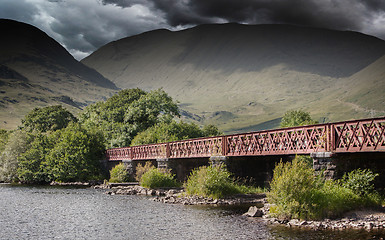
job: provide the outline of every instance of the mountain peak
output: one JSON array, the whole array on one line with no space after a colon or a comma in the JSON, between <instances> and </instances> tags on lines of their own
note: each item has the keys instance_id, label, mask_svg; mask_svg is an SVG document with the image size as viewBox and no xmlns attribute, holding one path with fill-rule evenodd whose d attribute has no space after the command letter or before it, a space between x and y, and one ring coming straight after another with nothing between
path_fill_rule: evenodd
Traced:
<instances>
[{"instance_id":1,"label":"mountain peak","mask_svg":"<svg viewBox=\"0 0 385 240\"><path fill-rule=\"evenodd\" d=\"M337 84L367 67L385 54L385 41L361 33L279 24L247 25L232 23L225 24L206 24L175 32L161 31L152 31L119 40L102 47L81 62L97 70L122 88L138 87L147 90L161 87L180 102L183 110L199 116L208 123L222 124L223 130L236 129L280 118L286 110L299 108L307 110L324 119L343 120L350 116L359 117L368 117L366 110L357 111L349 106L343 109L334 98L339 97L346 89ZM216 112L221 113L230 112L219 118L213 117ZM360 109L366 109L363 105Z\"/></svg>"}]
</instances>

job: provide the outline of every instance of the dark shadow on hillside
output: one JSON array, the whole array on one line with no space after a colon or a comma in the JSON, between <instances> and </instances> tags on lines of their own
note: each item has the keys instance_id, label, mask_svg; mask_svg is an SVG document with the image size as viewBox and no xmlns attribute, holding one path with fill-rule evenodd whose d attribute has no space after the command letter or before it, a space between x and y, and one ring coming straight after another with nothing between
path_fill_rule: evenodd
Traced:
<instances>
[{"instance_id":1,"label":"dark shadow on hillside","mask_svg":"<svg viewBox=\"0 0 385 240\"><path fill-rule=\"evenodd\" d=\"M203 25L183 31L174 33L174 37L178 36L186 40L184 44L185 51L174 59L175 64L192 64L199 70L215 69L228 73L238 70L245 71L259 71L278 64L283 64L291 70L313 73L324 76L337 77L348 77L364 68L385 54L385 41L374 37L355 32L344 31L346 32L321 29L300 27L288 25L263 25L218 24L214 25Z\"/></svg>"}]
</instances>

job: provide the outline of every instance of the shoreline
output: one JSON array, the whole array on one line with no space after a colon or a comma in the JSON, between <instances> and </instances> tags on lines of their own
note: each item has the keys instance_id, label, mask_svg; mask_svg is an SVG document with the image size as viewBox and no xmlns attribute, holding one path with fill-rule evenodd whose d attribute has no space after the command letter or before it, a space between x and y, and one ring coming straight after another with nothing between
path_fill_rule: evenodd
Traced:
<instances>
[{"instance_id":1,"label":"shoreline","mask_svg":"<svg viewBox=\"0 0 385 240\"><path fill-rule=\"evenodd\" d=\"M385 208L379 209L361 209L349 212L345 214L340 218L336 219L324 219L319 221L292 219L281 219L269 216L269 211L270 205L267 201L265 193L257 194L245 194L235 195L230 197L218 199L208 198L196 196L187 196L182 188L147 189L138 185L124 185L116 184L112 185L106 184L92 186L96 189L108 190L104 194L113 195L134 195L151 196L150 200L170 204L219 206L230 205L250 205L249 211L242 215L252 220L261 220L267 224L284 226L289 227L294 227L317 230L324 230L328 229L332 230L361 229L369 231L372 230L385 230Z\"/></svg>"}]
</instances>

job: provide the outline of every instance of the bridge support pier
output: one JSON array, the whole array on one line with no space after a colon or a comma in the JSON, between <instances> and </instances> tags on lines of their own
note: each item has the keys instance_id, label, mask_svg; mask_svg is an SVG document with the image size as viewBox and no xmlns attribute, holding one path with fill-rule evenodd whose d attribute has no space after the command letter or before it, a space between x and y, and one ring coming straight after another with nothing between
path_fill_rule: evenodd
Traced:
<instances>
[{"instance_id":1,"label":"bridge support pier","mask_svg":"<svg viewBox=\"0 0 385 240\"><path fill-rule=\"evenodd\" d=\"M167 158L159 158L157 159L156 160L157 164L157 168L161 170L162 171L171 171L172 169L171 163L169 159Z\"/></svg>"},{"instance_id":2,"label":"bridge support pier","mask_svg":"<svg viewBox=\"0 0 385 240\"><path fill-rule=\"evenodd\" d=\"M128 173L130 177L130 178L134 179L136 171L136 166L138 164L134 161L130 160L122 160L123 163L126 168Z\"/></svg>"},{"instance_id":3,"label":"bridge support pier","mask_svg":"<svg viewBox=\"0 0 385 240\"><path fill-rule=\"evenodd\" d=\"M210 165L211 165L215 167L220 166L225 166L225 167L227 166L227 162L229 158L226 156L211 156L209 159Z\"/></svg>"},{"instance_id":4,"label":"bridge support pier","mask_svg":"<svg viewBox=\"0 0 385 240\"><path fill-rule=\"evenodd\" d=\"M333 159L333 153L329 152L317 152L309 154L313 160L313 169L318 173L323 173L325 179L335 179L336 177L336 163Z\"/></svg>"}]
</instances>

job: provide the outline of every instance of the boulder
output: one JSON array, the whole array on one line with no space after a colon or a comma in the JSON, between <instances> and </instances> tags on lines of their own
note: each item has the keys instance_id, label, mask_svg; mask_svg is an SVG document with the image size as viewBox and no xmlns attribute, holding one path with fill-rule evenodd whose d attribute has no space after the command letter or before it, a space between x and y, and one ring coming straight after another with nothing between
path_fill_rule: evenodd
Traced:
<instances>
[{"instance_id":1,"label":"boulder","mask_svg":"<svg viewBox=\"0 0 385 240\"><path fill-rule=\"evenodd\" d=\"M255 206L251 206L248 211L248 213L247 211L244 215L243 213L244 216L255 217L262 217L264 214L262 210Z\"/></svg>"}]
</instances>

